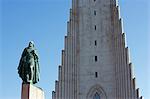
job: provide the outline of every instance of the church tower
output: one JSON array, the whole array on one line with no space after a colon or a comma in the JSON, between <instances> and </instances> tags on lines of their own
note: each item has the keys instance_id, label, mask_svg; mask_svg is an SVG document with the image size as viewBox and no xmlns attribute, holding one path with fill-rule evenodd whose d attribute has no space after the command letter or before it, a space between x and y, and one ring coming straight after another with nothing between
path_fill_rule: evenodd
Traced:
<instances>
[{"instance_id":1,"label":"church tower","mask_svg":"<svg viewBox=\"0 0 150 99\"><path fill-rule=\"evenodd\" d=\"M65 46L63 51L62 49L62 62L59 68L59 74L58 81L55 82L55 91L52 92L52 99L143 99L139 95L139 89L136 88L135 79L132 74L132 63L130 62L128 48L125 41L125 33L123 33L122 21L120 17L119 8L116 0L72 0L72 9L70 9L70 18L67 24L67 36L65 36Z\"/></svg>"}]
</instances>

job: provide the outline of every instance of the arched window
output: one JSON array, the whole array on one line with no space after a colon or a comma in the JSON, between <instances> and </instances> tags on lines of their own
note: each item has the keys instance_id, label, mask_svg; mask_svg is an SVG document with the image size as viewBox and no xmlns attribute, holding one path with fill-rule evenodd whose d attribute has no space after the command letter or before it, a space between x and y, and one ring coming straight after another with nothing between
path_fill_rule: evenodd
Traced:
<instances>
[{"instance_id":1,"label":"arched window","mask_svg":"<svg viewBox=\"0 0 150 99\"><path fill-rule=\"evenodd\" d=\"M91 86L91 87L88 93L87 94L86 99L107 99L106 94L102 87L101 86L96 84L97 85ZM98 73L98 72L97 71L97 73Z\"/></svg>"},{"instance_id":2,"label":"arched window","mask_svg":"<svg viewBox=\"0 0 150 99\"><path fill-rule=\"evenodd\" d=\"M98 93L96 93L93 98L94 99L100 99L100 97Z\"/></svg>"}]
</instances>

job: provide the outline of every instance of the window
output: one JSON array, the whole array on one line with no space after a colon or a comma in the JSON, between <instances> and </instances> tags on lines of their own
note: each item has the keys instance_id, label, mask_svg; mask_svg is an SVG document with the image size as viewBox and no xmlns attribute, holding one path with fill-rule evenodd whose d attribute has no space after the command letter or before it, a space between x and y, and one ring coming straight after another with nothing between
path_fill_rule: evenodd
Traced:
<instances>
[{"instance_id":1,"label":"window","mask_svg":"<svg viewBox=\"0 0 150 99\"><path fill-rule=\"evenodd\" d=\"M98 93L96 93L93 98L94 99L100 99L100 97Z\"/></svg>"},{"instance_id":2,"label":"window","mask_svg":"<svg viewBox=\"0 0 150 99\"><path fill-rule=\"evenodd\" d=\"M95 73L95 77L97 78L98 77L98 73L96 71Z\"/></svg>"},{"instance_id":3,"label":"window","mask_svg":"<svg viewBox=\"0 0 150 99\"><path fill-rule=\"evenodd\" d=\"M97 60L97 56L95 56L95 62L97 62L98 58Z\"/></svg>"},{"instance_id":4,"label":"window","mask_svg":"<svg viewBox=\"0 0 150 99\"><path fill-rule=\"evenodd\" d=\"M94 9L94 15L96 15L96 11Z\"/></svg>"},{"instance_id":5,"label":"window","mask_svg":"<svg viewBox=\"0 0 150 99\"><path fill-rule=\"evenodd\" d=\"M95 46L97 46L97 41L95 39Z\"/></svg>"},{"instance_id":6,"label":"window","mask_svg":"<svg viewBox=\"0 0 150 99\"><path fill-rule=\"evenodd\" d=\"M96 24L94 27L96 31Z\"/></svg>"}]
</instances>

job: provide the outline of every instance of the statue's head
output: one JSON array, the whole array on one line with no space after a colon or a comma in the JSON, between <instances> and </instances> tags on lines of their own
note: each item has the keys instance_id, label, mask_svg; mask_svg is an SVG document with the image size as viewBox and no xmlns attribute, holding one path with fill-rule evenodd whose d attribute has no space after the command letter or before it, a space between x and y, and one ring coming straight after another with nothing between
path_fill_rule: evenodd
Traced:
<instances>
[{"instance_id":1,"label":"statue's head","mask_svg":"<svg viewBox=\"0 0 150 99\"><path fill-rule=\"evenodd\" d=\"M31 41L30 40L28 48L29 47L34 47L34 43L35 42Z\"/></svg>"}]
</instances>

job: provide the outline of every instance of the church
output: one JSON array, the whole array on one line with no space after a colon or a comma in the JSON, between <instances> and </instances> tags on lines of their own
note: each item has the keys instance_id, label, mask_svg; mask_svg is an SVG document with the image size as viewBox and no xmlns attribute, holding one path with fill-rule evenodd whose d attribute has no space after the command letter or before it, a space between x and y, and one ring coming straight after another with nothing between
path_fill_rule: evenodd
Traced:
<instances>
[{"instance_id":1,"label":"church","mask_svg":"<svg viewBox=\"0 0 150 99\"><path fill-rule=\"evenodd\" d=\"M62 50L62 61L59 67L59 72L58 79L55 83L55 91L52 92L52 99L142 99L143 97L139 95L139 88L136 88L135 80L137 79L133 78L132 68L132 64L130 60L129 51L125 41L125 33L123 33L122 19L120 17L119 7L117 1L118 0L72 0L72 7L70 10L70 17L67 23L67 36L65 36L65 42L64 50Z\"/></svg>"}]
</instances>

